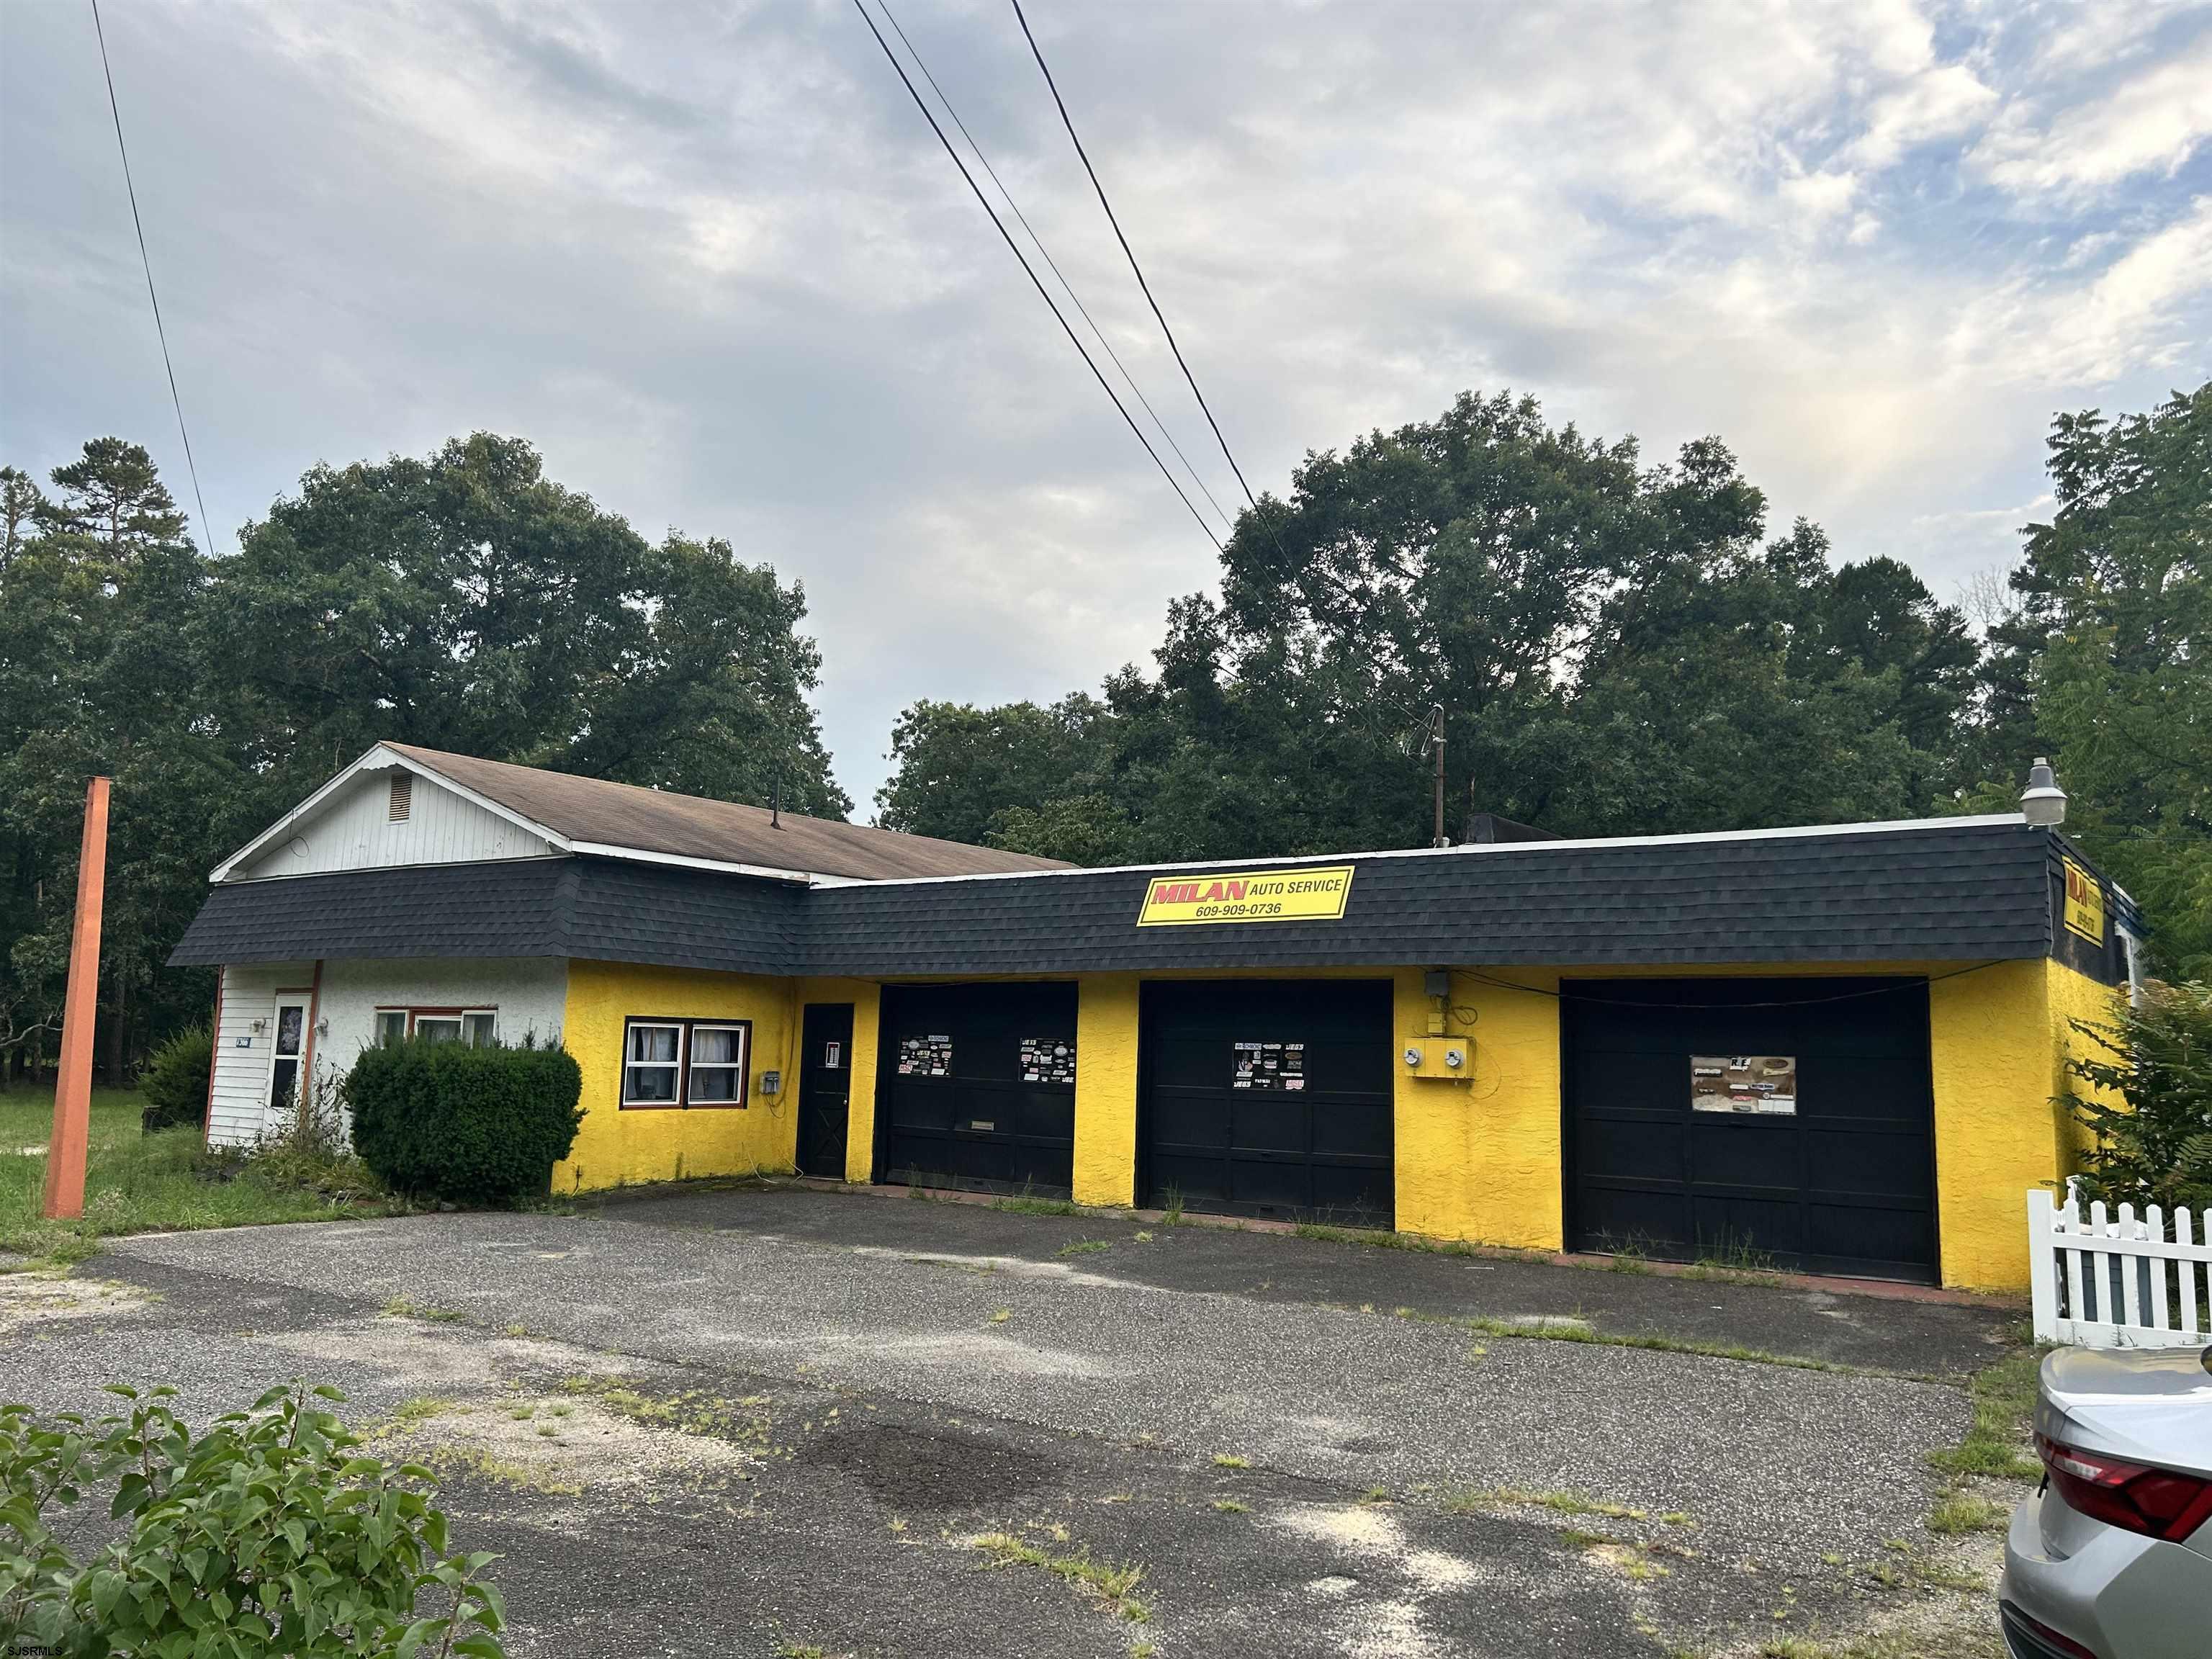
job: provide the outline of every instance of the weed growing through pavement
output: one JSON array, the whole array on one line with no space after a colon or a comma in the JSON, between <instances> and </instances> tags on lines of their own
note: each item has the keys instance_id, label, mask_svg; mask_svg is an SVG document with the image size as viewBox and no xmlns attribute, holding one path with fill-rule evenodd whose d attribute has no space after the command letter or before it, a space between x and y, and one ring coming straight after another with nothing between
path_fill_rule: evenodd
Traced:
<instances>
[{"instance_id":1,"label":"weed growing through pavement","mask_svg":"<svg viewBox=\"0 0 2212 1659\"><path fill-rule=\"evenodd\" d=\"M1247 1458L1237 1454L1222 1452L1214 1454L1212 1460L1215 1466L1224 1468L1243 1469L1251 1467Z\"/></svg>"},{"instance_id":2,"label":"weed growing through pavement","mask_svg":"<svg viewBox=\"0 0 2212 1659\"><path fill-rule=\"evenodd\" d=\"M1541 1507L1563 1515L1642 1521L1647 1518L1645 1510L1568 1490L1534 1490L1504 1486L1492 1488L1462 1487L1447 1493L1444 1501L1447 1508L1463 1514L1497 1507L1525 1505Z\"/></svg>"},{"instance_id":3,"label":"weed growing through pavement","mask_svg":"<svg viewBox=\"0 0 2212 1659\"><path fill-rule=\"evenodd\" d=\"M1232 1498L1218 1498L1212 1501L1211 1507L1218 1512L1235 1514L1249 1512L1249 1505Z\"/></svg>"},{"instance_id":4,"label":"weed growing through pavement","mask_svg":"<svg viewBox=\"0 0 2212 1659\"><path fill-rule=\"evenodd\" d=\"M1929 1461L1936 1468L1956 1476L1975 1475L2026 1481L2039 1480L2042 1466L2027 1450L2027 1427L2035 1403L2038 1374L2045 1349L2024 1346L1972 1376L1967 1388L1973 1411L1973 1422L1958 1446L1930 1454Z\"/></svg>"},{"instance_id":5,"label":"weed growing through pavement","mask_svg":"<svg viewBox=\"0 0 2212 1659\"><path fill-rule=\"evenodd\" d=\"M416 1304L405 1298L395 1297L387 1300L380 1310L384 1316L398 1318L412 1318L432 1322L449 1323L459 1322L465 1317L460 1312L432 1305Z\"/></svg>"},{"instance_id":6,"label":"weed growing through pavement","mask_svg":"<svg viewBox=\"0 0 2212 1659\"><path fill-rule=\"evenodd\" d=\"M1060 1258L1066 1258L1079 1255L1104 1251L1111 1248L1109 1242L1103 1240L1080 1239L1063 1246L1055 1253Z\"/></svg>"},{"instance_id":7,"label":"weed growing through pavement","mask_svg":"<svg viewBox=\"0 0 2212 1659\"><path fill-rule=\"evenodd\" d=\"M1041 1568L1071 1585L1091 1592L1124 1620L1139 1625L1151 1622L1150 1610L1132 1593L1145 1574L1142 1565L1130 1562L1118 1565L1095 1561L1086 1551L1054 1556L1007 1533L988 1534L971 1540L974 1547L994 1558L991 1565L1000 1567L1018 1565Z\"/></svg>"}]
</instances>

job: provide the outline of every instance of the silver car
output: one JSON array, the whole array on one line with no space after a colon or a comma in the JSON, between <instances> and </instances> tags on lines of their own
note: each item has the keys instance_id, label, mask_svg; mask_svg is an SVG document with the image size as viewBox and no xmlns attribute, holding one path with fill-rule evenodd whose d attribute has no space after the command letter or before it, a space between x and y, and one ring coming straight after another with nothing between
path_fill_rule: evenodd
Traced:
<instances>
[{"instance_id":1,"label":"silver car","mask_svg":"<svg viewBox=\"0 0 2212 1659\"><path fill-rule=\"evenodd\" d=\"M2206 1659L2212 1655L2212 1347L2205 1350L2059 1350L2042 1362L2034 1426L2045 1478L2038 1492L2016 1509L2007 1540L1999 1611L2006 1643L2014 1659Z\"/></svg>"}]
</instances>

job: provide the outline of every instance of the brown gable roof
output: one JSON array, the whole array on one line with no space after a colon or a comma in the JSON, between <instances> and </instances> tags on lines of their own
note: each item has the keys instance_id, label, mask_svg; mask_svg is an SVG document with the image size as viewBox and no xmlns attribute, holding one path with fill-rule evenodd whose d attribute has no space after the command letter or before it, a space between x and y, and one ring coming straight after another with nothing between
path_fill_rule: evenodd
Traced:
<instances>
[{"instance_id":1,"label":"brown gable roof","mask_svg":"<svg viewBox=\"0 0 2212 1659\"><path fill-rule=\"evenodd\" d=\"M768 809L684 795L389 742L384 746L571 841L688 858L861 879L996 873L1073 867L1061 861L787 812L774 824Z\"/></svg>"}]
</instances>

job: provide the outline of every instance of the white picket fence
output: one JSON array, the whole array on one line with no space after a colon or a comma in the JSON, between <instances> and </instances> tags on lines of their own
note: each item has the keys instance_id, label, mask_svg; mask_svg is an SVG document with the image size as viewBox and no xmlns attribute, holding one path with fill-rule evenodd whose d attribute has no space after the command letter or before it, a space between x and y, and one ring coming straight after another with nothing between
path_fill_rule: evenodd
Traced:
<instances>
[{"instance_id":1,"label":"white picket fence","mask_svg":"<svg viewBox=\"0 0 2212 1659\"><path fill-rule=\"evenodd\" d=\"M2046 1189L2031 1189L2027 1194L2034 1333L2038 1340L2095 1347L2195 1346L2212 1342L2212 1208L2195 1219L2185 1207L2168 1218L2154 1205L2138 1219L2131 1205L2122 1204L2111 1219L2102 1201L2088 1205L2086 1219L2070 1183L2066 1202L2061 1206Z\"/></svg>"}]
</instances>

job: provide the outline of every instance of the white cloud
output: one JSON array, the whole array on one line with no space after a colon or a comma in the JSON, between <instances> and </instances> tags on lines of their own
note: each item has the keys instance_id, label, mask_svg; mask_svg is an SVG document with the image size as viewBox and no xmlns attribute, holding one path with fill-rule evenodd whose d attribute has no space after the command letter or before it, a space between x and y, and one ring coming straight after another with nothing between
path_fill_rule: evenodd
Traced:
<instances>
[{"instance_id":1,"label":"white cloud","mask_svg":"<svg viewBox=\"0 0 2212 1659\"><path fill-rule=\"evenodd\" d=\"M2169 56L2162 56L2093 100L2050 108L2048 100L2027 100L2010 107L1973 152L1973 161L1992 181L2006 190L2026 194L2092 193L2145 173L2172 174L2212 136L2212 27L2207 27L2197 40Z\"/></svg>"},{"instance_id":2,"label":"white cloud","mask_svg":"<svg viewBox=\"0 0 2212 1659\"><path fill-rule=\"evenodd\" d=\"M553 474L656 533L672 522L805 580L826 660L823 713L843 782L866 802L896 709L917 697L1053 697L1151 649L1169 598L1213 580L1215 556L1069 350L846 4L671 8L503 3L123 9L109 40L218 545L314 461L419 451L477 426L532 436ZM2125 7L2083 35L2067 10L1735 1L1671 8L1055 7L1032 19L1160 298L1255 488L1281 490L1303 453L1436 414L1462 387L1530 391L1588 433L1638 433L1654 459L1707 432L1727 439L1783 522L1802 512L1827 524L1842 554L1909 556L1937 588L1990 562L2005 533L1971 514L2034 495L2053 409L2138 406L2212 364L2212 245L2200 135L2212 14ZM88 27L68 8L0 6L1 459L43 468L97 432L129 432L179 471ZM1221 501L1241 500L1105 228L1026 51L999 0L963 0L900 20Z\"/></svg>"}]
</instances>

